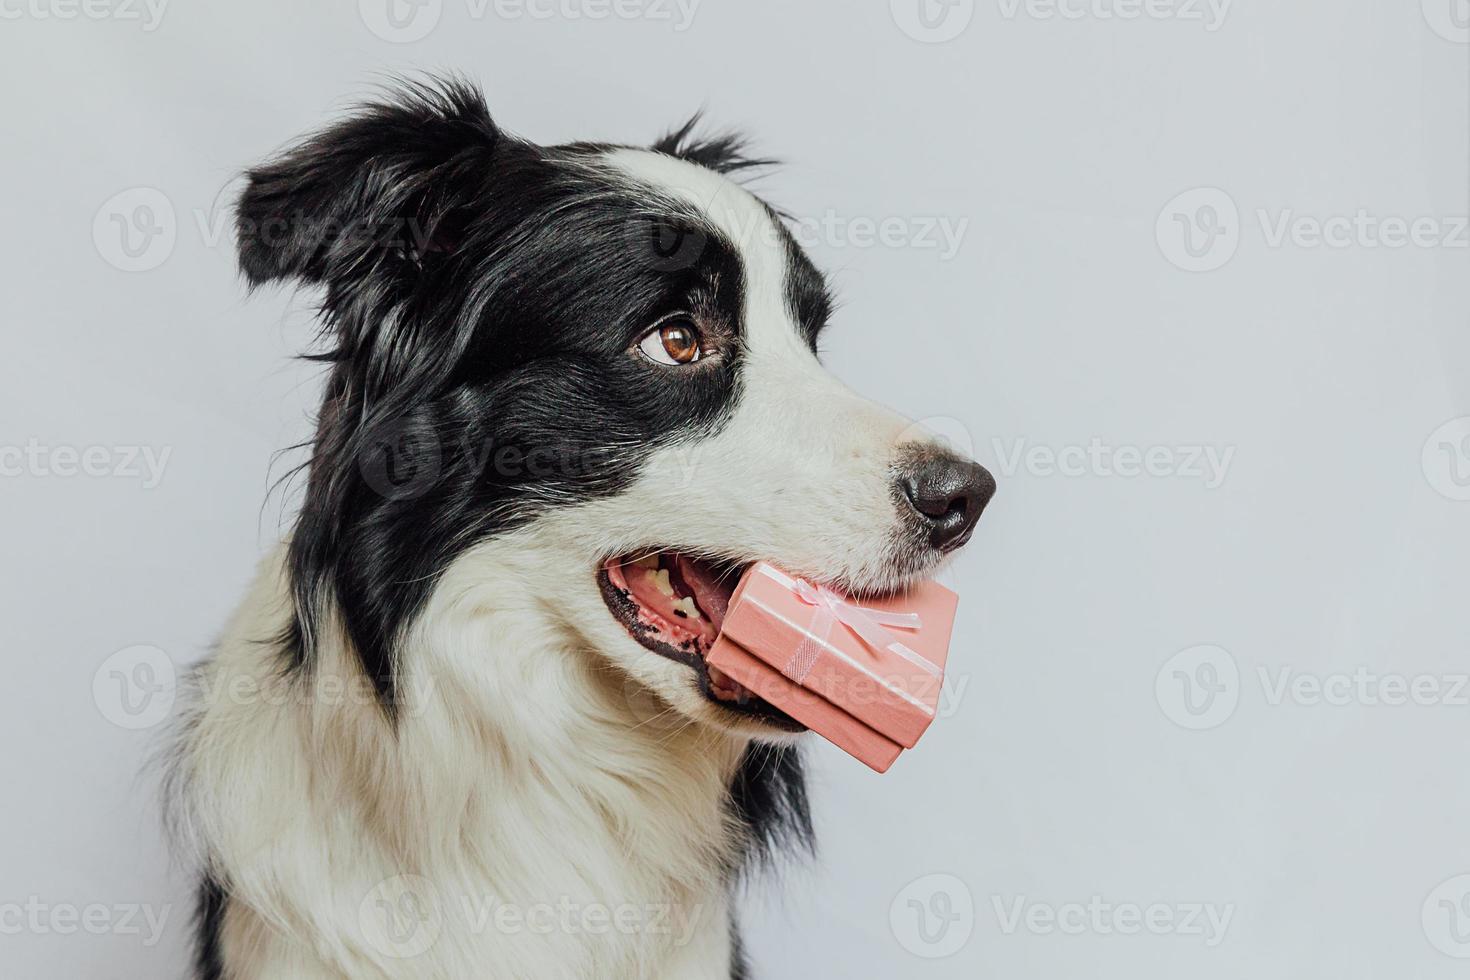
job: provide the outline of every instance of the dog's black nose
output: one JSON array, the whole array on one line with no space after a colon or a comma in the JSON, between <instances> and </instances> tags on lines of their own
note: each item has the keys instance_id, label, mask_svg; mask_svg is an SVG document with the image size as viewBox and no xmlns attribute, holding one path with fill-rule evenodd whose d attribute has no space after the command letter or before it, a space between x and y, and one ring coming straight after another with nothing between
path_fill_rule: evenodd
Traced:
<instances>
[{"instance_id":1,"label":"dog's black nose","mask_svg":"<svg viewBox=\"0 0 1470 980\"><path fill-rule=\"evenodd\" d=\"M940 452L929 450L910 455L899 467L899 486L907 502L928 528L930 545L939 550L948 551L961 547L969 538L983 510L995 492L996 483L991 473L977 463Z\"/></svg>"}]
</instances>

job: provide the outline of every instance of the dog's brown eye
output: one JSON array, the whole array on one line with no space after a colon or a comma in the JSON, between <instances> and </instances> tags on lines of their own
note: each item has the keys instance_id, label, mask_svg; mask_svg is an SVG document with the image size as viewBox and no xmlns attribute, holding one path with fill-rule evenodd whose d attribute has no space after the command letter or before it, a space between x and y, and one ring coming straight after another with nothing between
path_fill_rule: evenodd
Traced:
<instances>
[{"instance_id":1,"label":"dog's brown eye","mask_svg":"<svg viewBox=\"0 0 1470 980\"><path fill-rule=\"evenodd\" d=\"M649 332L638 345L642 354L657 363L673 366L685 365L695 362L704 356L700 335L693 323L686 319L675 319L667 322Z\"/></svg>"}]
</instances>

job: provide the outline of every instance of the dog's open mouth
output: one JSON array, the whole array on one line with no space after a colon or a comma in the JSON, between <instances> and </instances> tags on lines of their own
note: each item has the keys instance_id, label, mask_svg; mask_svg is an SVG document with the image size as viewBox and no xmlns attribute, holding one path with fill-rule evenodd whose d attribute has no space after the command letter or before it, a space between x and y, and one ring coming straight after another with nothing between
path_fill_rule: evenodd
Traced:
<instances>
[{"instance_id":1,"label":"dog's open mouth","mask_svg":"<svg viewBox=\"0 0 1470 980\"><path fill-rule=\"evenodd\" d=\"M707 662L706 656L719 634L728 605L746 565L711 561L664 549L615 558L605 563L599 573L599 582L607 607L636 640L652 651L694 669L700 689L711 702L731 711L760 718L786 730L800 731L805 727Z\"/></svg>"}]
</instances>

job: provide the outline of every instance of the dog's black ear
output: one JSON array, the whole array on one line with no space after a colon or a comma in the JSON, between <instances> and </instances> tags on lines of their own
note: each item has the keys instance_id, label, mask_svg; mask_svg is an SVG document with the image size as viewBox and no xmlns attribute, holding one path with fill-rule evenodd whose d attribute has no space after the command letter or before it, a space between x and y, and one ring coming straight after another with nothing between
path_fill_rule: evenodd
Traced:
<instances>
[{"instance_id":1,"label":"dog's black ear","mask_svg":"<svg viewBox=\"0 0 1470 980\"><path fill-rule=\"evenodd\" d=\"M251 285L290 278L309 283L333 282L339 275L354 280L383 271L411 271L427 254L453 251L467 220L457 198L460 184L489 172L490 161L502 139L477 88L459 79L403 84L378 101L361 106L346 119L304 139L278 157L250 170L235 213L240 267Z\"/></svg>"}]
</instances>

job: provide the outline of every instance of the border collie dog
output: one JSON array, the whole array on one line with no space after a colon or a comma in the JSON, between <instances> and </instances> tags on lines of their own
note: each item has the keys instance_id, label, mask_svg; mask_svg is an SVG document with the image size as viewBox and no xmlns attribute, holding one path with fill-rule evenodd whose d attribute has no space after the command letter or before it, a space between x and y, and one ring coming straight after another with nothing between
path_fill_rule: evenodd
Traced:
<instances>
[{"instance_id":1,"label":"border collie dog","mask_svg":"<svg viewBox=\"0 0 1470 980\"><path fill-rule=\"evenodd\" d=\"M742 569L758 559L858 595L896 590L933 569L968 538L995 485L987 472L825 374L814 351L832 305L824 281L772 209L730 177L756 164L733 138L696 139L692 122L648 149L598 144L538 146L498 129L474 86L453 79L403 85L248 172L236 215L240 265L251 286L280 282L319 288L326 383L298 515L287 541L266 560L211 657L196 670L171 773L184 837L203 865L196 976L232 980L348 978L726 978L746 975L730 897L742 869L781 848L810 849L812 832L793 720L703 661Z\"/></svg>"}]
</instances>

